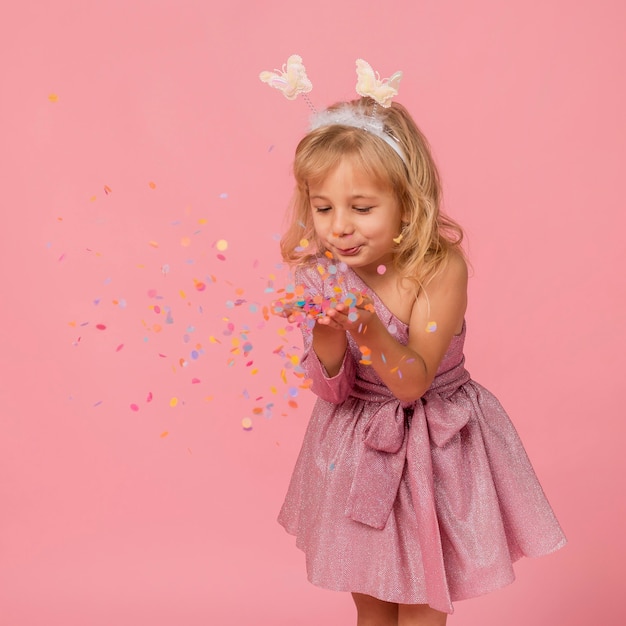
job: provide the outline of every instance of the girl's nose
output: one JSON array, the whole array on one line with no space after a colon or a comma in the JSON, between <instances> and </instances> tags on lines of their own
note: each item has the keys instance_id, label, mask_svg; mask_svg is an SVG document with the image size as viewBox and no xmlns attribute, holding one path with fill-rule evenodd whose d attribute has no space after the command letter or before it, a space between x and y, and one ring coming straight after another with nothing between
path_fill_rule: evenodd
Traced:
<instances>
[{"instance_id":1,"label":"girl's nose","mask_svg":"<svg viewBox=\"0 0 626 626\"><path fill-rule=\"evenodd\" d=\"M337 238L348 235L352 234L353 228L348 216L344 212L340 211L336 211L334 217L332 224L332 232L333 236Z\"/></svg>"}]
</instances>

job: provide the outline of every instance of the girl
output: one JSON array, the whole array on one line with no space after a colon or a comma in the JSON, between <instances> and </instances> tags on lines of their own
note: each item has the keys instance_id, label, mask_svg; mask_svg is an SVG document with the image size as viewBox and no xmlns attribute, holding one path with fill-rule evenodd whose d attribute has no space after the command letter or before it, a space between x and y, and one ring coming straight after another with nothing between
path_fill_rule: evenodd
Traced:
<instances>
[{"instance_id":1,"label":"girl","mask_svg":"<svg viewBox=\"0 0 626 626\"><path fill-rule=\"evenodd\" d=\"M281 244L284 260L296 265L294 299L286 303L282 314L300 322L305 345L302 363L317 399L279 520L305 553L309 580L324 588L352 592L360 626L444 625L453 601L483 594L513 582L512 562L524 555L537 557L560 548L566 541L540 486L512 424L495 397L471 379L464 367L463 346L466 329L467 270L460 227L440 212L441 183L426 140L404 107L396 103L386 108L366 97L333 106L315 117L313 127L296 148L294 170L296 185L291 222Z\"/></svg>"}]
</instances>

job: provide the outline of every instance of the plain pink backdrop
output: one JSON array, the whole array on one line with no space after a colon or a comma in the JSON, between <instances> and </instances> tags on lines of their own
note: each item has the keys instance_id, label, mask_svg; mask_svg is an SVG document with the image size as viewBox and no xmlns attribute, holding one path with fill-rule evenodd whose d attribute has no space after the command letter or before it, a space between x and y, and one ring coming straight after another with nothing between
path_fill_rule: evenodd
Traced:
<instances>
[{"instance_id":1,"label":"plain pink backdrop","mask_svg":"<svg viewBox=\"0 0 626 626\"><path fill-rule=\"evenodd\" d=\"M498 395L516 424L571 544L555 556L519 563L517 583L491 596L459 603L449 624L485 626L623 624L621 571L625 556L623 354L625 309L622 184L625 155L624 2L617 1L440 0L306 3L193 0L28 0L5 7L0 25L1 247L0 623L7 626L95 626L236 624L285 625L352 624L355 616L349 596L316 589L306 582L302 556L275 521L313 400L290 370L300 335L261 313L286 278L275 241L291 191L289 168L295 143L306 128L309 110L303 101L288 102L258 81L258 72L280 66L292 52L302 55L315 88L310 97L319 107L354 95L354 60L362 55L384 76L404 70L399 100L409 107L431 141L443 175L447 210L466 227L474 274L471 282L466 357L471 375ZM252 431L241 428L245 417L253 418Z\"/></svg>"}]
</instances>

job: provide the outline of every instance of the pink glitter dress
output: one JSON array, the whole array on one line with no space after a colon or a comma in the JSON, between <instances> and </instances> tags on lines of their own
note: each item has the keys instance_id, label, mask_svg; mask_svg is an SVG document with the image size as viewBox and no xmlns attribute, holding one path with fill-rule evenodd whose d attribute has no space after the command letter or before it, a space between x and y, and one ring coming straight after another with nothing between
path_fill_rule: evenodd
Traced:
<instances>
[{"instance_id":1,"label":"pink glitter dress","mask_svg":"<svg viewBox=\"0 0 626 626\"><path fill-rule=\"evenodd\" d=\"M370 366L360 364L360 352L351 338L340 372L330 379L311 347L312 329L303 323L304 353L302 364L313 383L312 390L318 396L278 521L297 538L297 546L305 552L309 582L326 589L363 593L386 601L407 604L425 604L451 614L453 601L470 598L501 588L514 580L513 563L522 556L541 556L561 548L567 542L539 483L515 429L495 396L471 379L464 367L463 347L466 328L452 340L430 389L416 403L400 404ZM403 344L408 341L408 327L394 316L350 269L342 274L344 291L369 291L378 315L392 334ZM298 270L295 278L313 294L336 295L314 266Z\"/></svg>"}]
</instances>

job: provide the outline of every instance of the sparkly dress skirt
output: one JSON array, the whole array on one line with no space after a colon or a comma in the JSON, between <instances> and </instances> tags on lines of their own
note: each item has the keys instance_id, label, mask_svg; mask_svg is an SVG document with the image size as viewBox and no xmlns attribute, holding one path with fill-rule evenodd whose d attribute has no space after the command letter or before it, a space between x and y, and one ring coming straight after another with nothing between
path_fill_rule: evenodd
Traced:
<instances>
[{"instance_id":1,"label":"sparkly dress skirt","mask_svg":"<svg viewBox=\"0 0 626 626\"><path fill-rule=\"evenodd\" d=\"M451 614L454 601L482 595L514 581L513 562L523 556L537 557L558 550L566 541L513 426L496 397L471 379L464 367L463 346L466 330L454 337L429 391L413 404L401 404L380 380L372 367L360 364L360 351L351 339L339 374L329 378L311 347L312 330L303 324L304 352L302 363L318 396L278 521L296 538L297 546L305 552L308 578L314 584L327 589L367 594L386 601L407 604L425 604ZM374 293L370 293L380 318L402 344L408 341L408 327L394 317ZM296 277L311 291L320 293L325 288L317 273L307 268ZM344 288L363 291L366 287L354 273L346 273Z\"/></svg>"}]
</instances>

